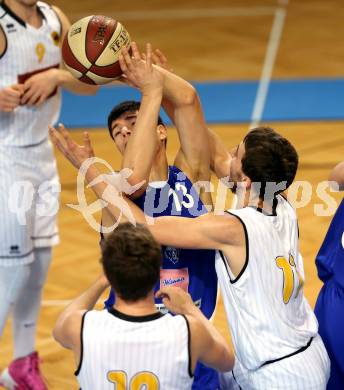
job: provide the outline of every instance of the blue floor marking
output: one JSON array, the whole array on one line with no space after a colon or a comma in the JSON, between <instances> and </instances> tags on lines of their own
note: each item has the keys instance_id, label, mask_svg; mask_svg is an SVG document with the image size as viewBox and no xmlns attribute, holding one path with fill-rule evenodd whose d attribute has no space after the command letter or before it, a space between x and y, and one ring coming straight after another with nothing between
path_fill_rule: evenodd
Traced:
<instances>
[{"instance_id":1,"label":"blue floor marking","mask_svg":"<svg viewBox=\"0 0 344 390\"><path fill-rule=\"evenodd\" d=\"M270 86L263 114L262 122L278 121L344 120L344 79L294 79L292 80L272 80ZM225 81L221 82L199 82L193 83L200 95L207 123L233 123L250 122L258 85L258 81ZM67 127L106 127L108 114L114 105L124 100L140 99L140 93L134 89L123 86L113 86L109 87L102 87L95 96L79 96L63 91L63 102L61 120Z\"/></svg>"}]
</instances>

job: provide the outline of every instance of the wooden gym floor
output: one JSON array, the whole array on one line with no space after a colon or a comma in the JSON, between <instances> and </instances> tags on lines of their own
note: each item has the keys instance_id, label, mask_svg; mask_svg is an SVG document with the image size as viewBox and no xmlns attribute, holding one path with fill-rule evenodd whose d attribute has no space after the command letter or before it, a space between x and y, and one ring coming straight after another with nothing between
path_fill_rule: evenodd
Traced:
<instances>
[{"instance_id":1,"label":"wooden gym floor","mask_svg":"<svg viewBox=\"0 0 344 390\"><path fill-rule=\"evenodd\" d=\"M204 0L173 1L149 0L142 2L138 0L109 2L105 0L92 1L88 0L69 2L65 0L58 0L54 3L62 8L72 21L90 14L104 14L121 20L130 32L133 39L142 44L148 41L164 51L176 73L187 79L194 80L244 80L260 78L275 8L287 1L263 0L215 0L211 2ZM44 300L38 328L37 347L43 360L42 368L50 389L78 389L73 375L74 365L71 353L60 348L51 337L51 330L65 300L72 299L91 283L100 272L98 242L98 234L92 230L79 213L67 207L67 203L77 203L76 190L76 171L57 154L58 163L62 185L61 204L59 215L59 225L61 233L61 244L54 249L54 259L44 291ZM272 78L344 77L342 46L344 10L340 0L292 0L285 6L287 12L281 40L273 71ZM316 275L314 259L328 227L331 217L319 217L314 214L314 204L323 204L316 194L316 187L318 183L327 179L330 168L343 159L344 129L343 122L334 122L268 123L294 142L300 156L300 168L296 180L308 180L313 186L311 202L298 210L301 247L304 259L306 276L305 293L310 303L314 305L321 284ZM91 136L97 156L104 158L116 169L119 165L119 156L104 129L92 129ZM248 124L210 126L218 133L229 148L238 143L248 129ZM0 368L4 367L11 359L12 347L10 326L7 326L1 345ZM229 337L221 301L216 311L215 325ZM171 129L169 135L168 152L171 159L177 149L178 143L175 131ZM332 194L338 204L342 196L338 194ZM81 134L78 130L74 136L79 139ZM212 11L214 16L205 16Z\"/></svg>"}]
</instances>

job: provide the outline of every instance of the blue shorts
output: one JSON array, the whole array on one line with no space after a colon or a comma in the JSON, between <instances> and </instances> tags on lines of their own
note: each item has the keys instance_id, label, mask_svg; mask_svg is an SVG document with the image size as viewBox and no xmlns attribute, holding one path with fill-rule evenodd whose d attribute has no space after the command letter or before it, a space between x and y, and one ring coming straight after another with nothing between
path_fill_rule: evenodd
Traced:
<instances>
[{"instance_id":1,"label":"blue shorts","mask_svg":"<svg viewBox=\"0 0 344 390\"><path fill-rule=\"evenodd\" d=\"M219 390L220 386L218 372L215 370L206 366L201 363L197 363L194 375L194 381L192 386L192 390Z\"/></svg>"}]
</instances>

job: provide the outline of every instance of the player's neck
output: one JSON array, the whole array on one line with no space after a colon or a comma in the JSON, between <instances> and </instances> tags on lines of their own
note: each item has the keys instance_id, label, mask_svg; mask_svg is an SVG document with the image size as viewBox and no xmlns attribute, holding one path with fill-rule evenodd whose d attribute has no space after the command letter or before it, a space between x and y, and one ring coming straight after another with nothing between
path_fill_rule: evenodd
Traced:
<instances>
[{"instance_id":1,"label":"player's neck","mask_svg":"<svg viewBox=\"0 0 344 390\"><path fill-rule=\"evenodd\" d=\"M133 302L128 302L123 300L117 296L114 308L121 313L133 316L143 316L152 314L157 312L157 309L154 303L154 296L152 291L146 298Z\"/></svg>"},{"instance_id":2,"label":"player's neck","mask_svg":"<svg viewBox=\"0 0 344 390\"><path fill-rule=\"evenodd\" d=\"M265 214L269 215L273 213L273 200L265 200L265 201L259 197L259 195L255 193L252 189L250 189L244 193L240 194L242 196L238 196L238 198L237 202L238 208L250 207L254 207L254 208L263 210Z\"/></svg>"},{"instance_id":3,"label":"player's neck","mask_svg":"<svg viewBox=\"0 0 344 390\"><path fill-rule=\"evenodd\" d=\"M164 149L162 146L158 152L153 162L151 171L149 179L150 182L159 181L167 181L168 179L168 164L165 147Z\"/></svg>"},{"instance_id":4,"label":"player's neck","mask_svg":"<svg viewBox=\"0 0 344 390\"><path fill-rule=\"evenodd\" d=\"M36 28L38 28L42 25L42 20L41 16L37 10L37 4L27 5L17 2L19 1L13 0L6 0L5 2L8 7L21 19L26 23Z\"/></svg>"}]
</instances>

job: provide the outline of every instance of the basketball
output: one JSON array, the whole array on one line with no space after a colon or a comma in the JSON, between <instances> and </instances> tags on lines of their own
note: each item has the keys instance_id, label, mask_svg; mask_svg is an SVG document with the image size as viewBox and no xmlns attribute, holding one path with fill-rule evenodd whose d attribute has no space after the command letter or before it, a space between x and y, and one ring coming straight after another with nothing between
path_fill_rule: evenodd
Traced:
<instances>
[{"instance_id":1,"label":"basketball","mask_svg":"<svg viewBox=\"0 0 344 390\"><path fill-rule=\"evenodd\" d=\"M119 53L122 47L129 47L131 42L130 36L122 24L111 18L99 15L93 15L81 19L74 23L70 28L64 39L62 50L62 56L66 67L76 79L89 84L105 84L119 77L122 73L118 60Z\"/></svg>"}]
</instances>

